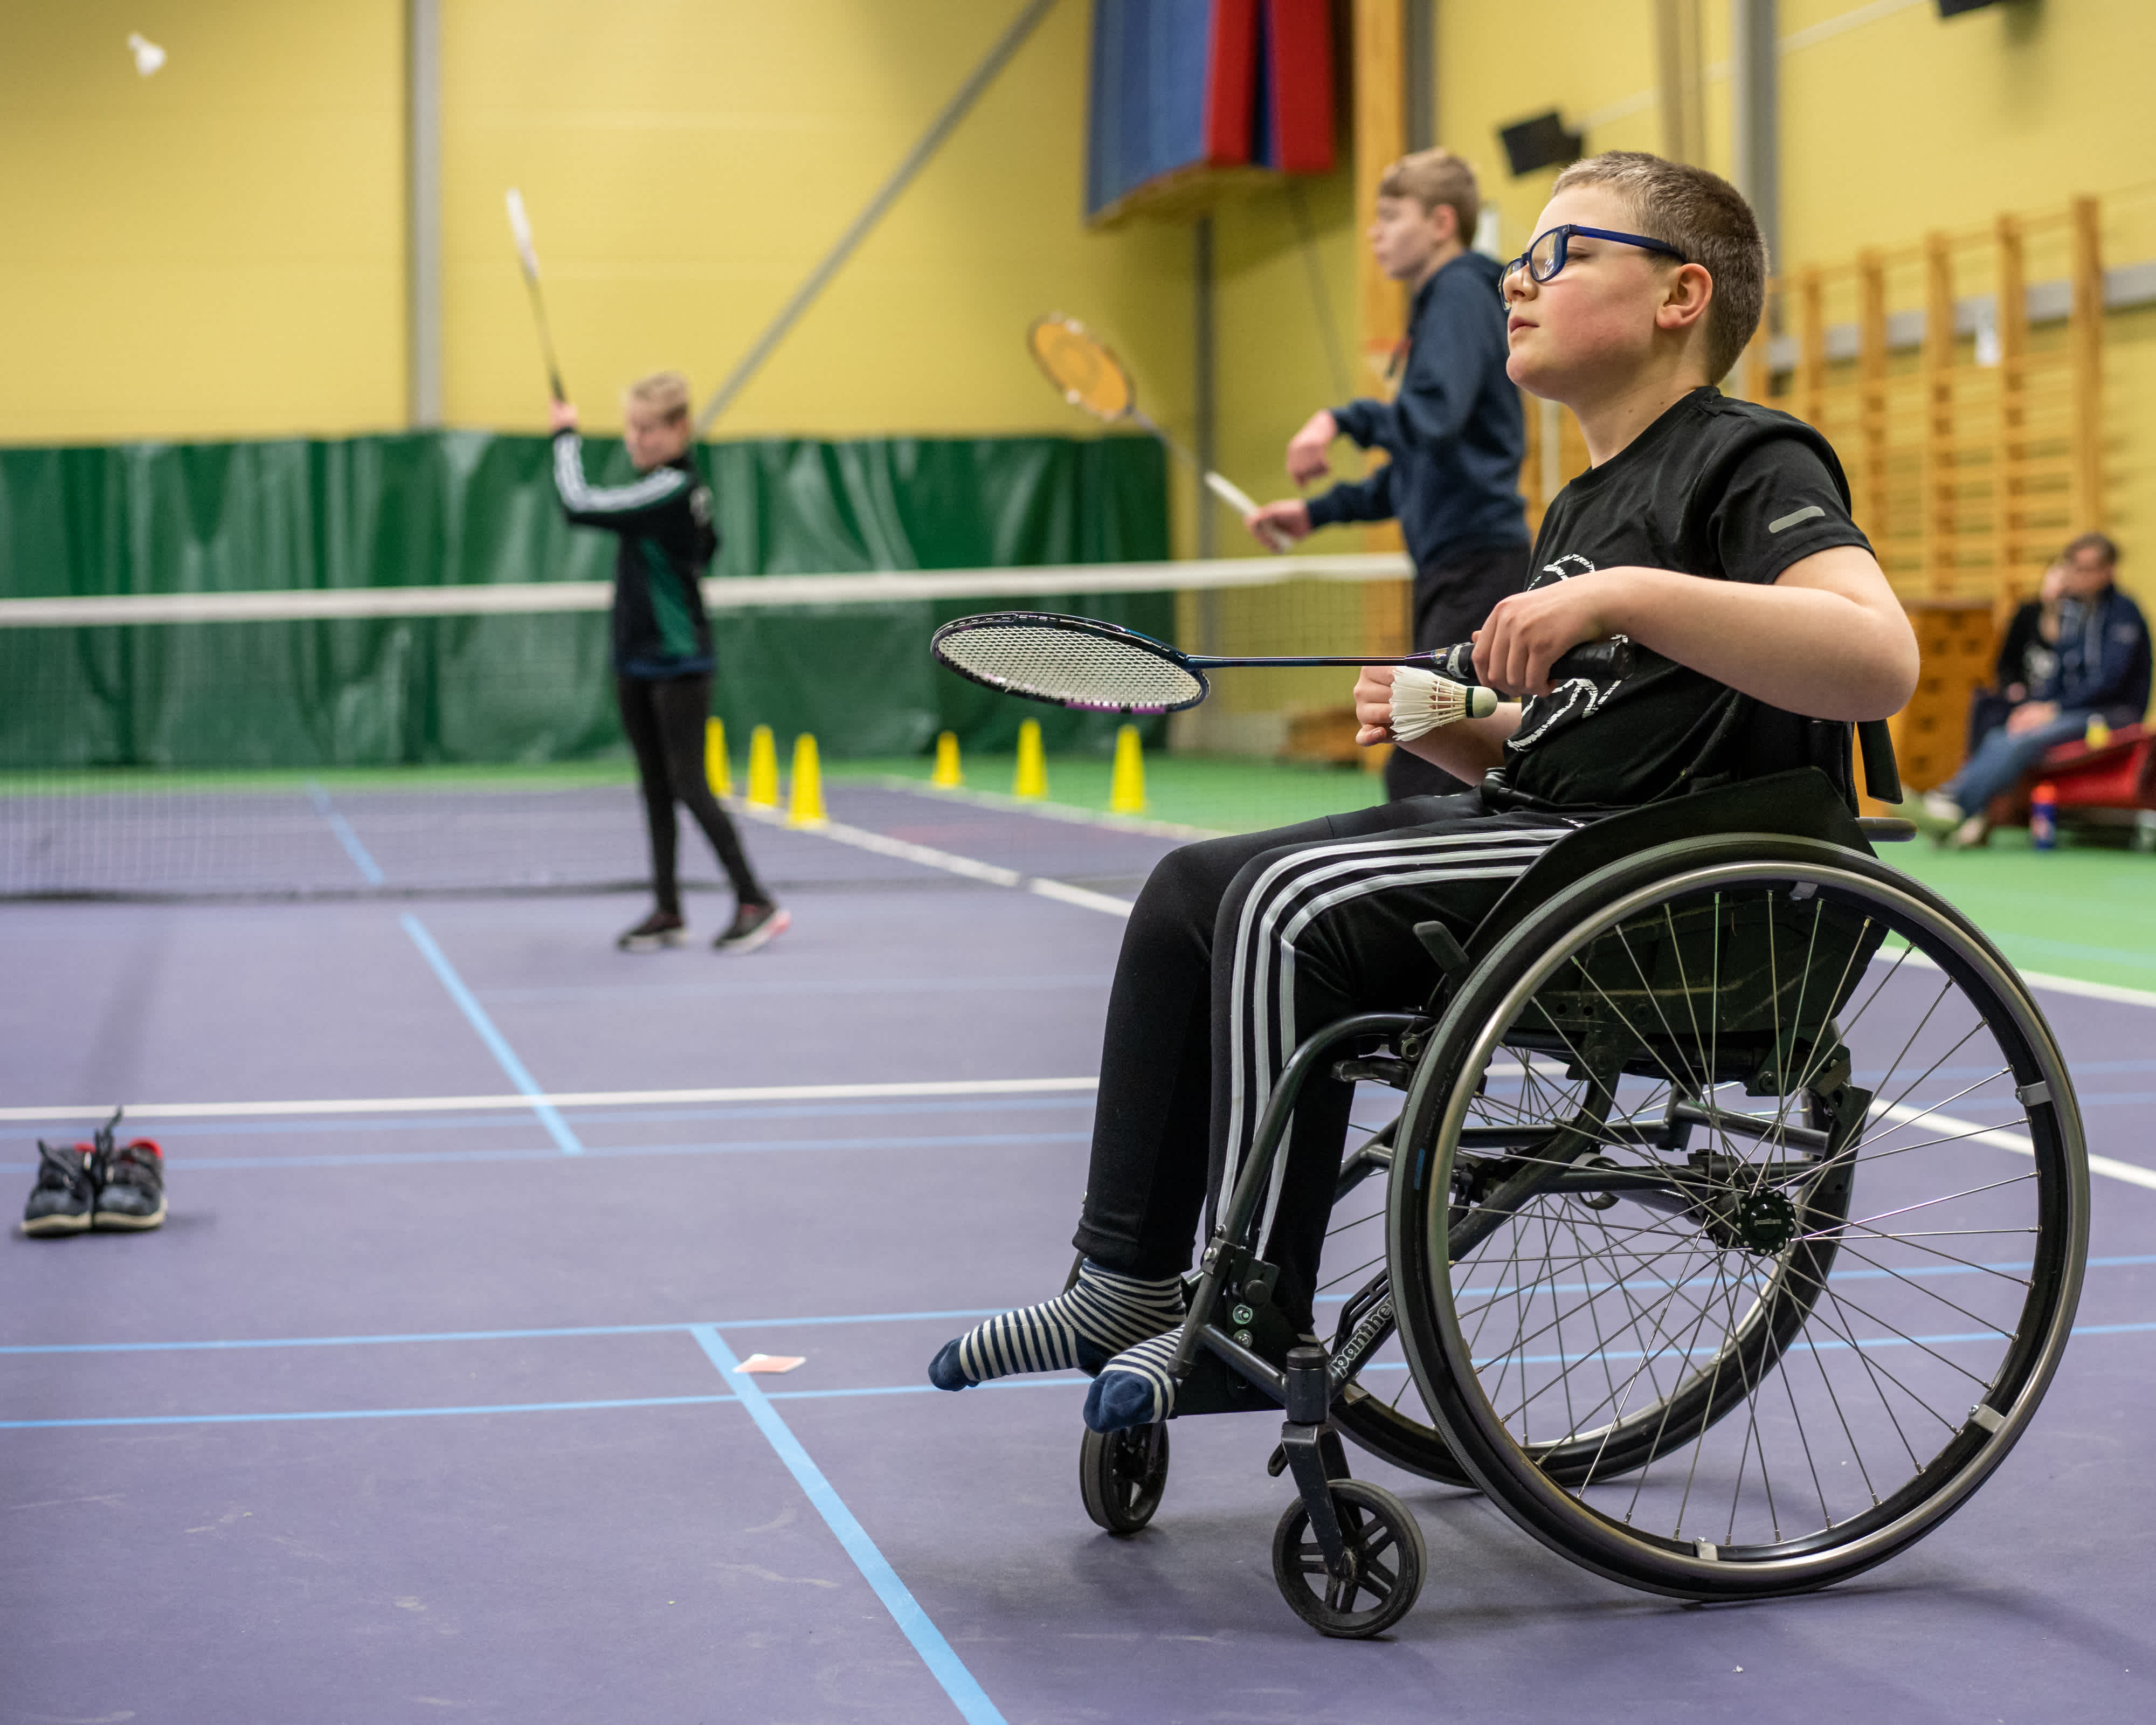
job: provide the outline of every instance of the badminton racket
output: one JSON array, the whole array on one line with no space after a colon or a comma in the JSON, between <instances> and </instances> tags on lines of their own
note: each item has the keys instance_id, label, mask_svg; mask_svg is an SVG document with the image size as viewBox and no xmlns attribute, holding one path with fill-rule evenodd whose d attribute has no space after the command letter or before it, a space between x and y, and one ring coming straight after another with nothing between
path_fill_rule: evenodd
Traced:
<instances>
[{"instance_id":1,"label":"badminton racket","mask_svg":"<svg viewBox=\"0 0 2156 1725\"><path fill-rule=\"evenodd\" d=\"M1008 694L1076 710L1150 714L1182 711L1199 705L1210 693L1206 671L1240 667L1342 667L1381 665L1415 666L1472 691L1454 717L1485 716L1495 710L1496 697L1475 674L1471 644L1404 655L1231 656L1187 655L1152 637L1106 622L1054 614L1005 611L958 619L939 627L932 639L932 653L939 662L975 683ZM1584 676L1599 681L1630 675L1632 644L1620 639L1586 644L1568 651L1551 668L1552 680Z\"/></svg>"},{"instance_id":2,"label":"badminton racket","mask_svg":"<svg viewBox=\"0 0 2156 1725\"><path fill-rule=\"evenodd\" d=\"M552 399L558 403L567 401L552 342L540 283L540 272L529 221L519 189L510 187L506 198L508 220L526 285Z\"/></svg>"},{"instance_id":3,"label":"badminton racket","mask_svg":"<svg viewBox=\"0 0 2156 1725\"><path fill-rule=\"evenodd\" d=\"M1258 504L1221 474L1206 468L1138 407L1134 382L1113 351L1076 320L1057 314L1036 319L1028 328L1028 346L1037 364L1067 403L1109 424L1128 419L1152 434L1178 457L1198 472L1207 488L1243 520L1257 512ZM1268 525L1260 529L1265 542L1276 551L1287 550L1293 542Z\"/></svg>"}]
</instances>

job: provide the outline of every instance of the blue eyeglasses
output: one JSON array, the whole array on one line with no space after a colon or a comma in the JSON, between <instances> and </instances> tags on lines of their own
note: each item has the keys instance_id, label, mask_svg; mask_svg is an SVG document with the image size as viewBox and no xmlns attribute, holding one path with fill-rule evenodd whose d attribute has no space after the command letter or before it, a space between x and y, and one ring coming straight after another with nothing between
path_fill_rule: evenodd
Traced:
<instances>
[{"instance_id":1,"label":"blue eyeglasses","mask_svg":"<svg viewBox=\"0 0 2156 1725\"><path fill-rule=\"evenodd\" d=\"M1570 239L1575 236L1624 244L1669 257L1681 264L1690 261L1680 249L1662 241L1644 236L1569 223L1552 228L1537 237L1526 252L1505 266L1498 283L1501 301L1509 305L1508 285L1514 275L1523 270L1537 284L1545 284L1555 277L1567 263Z\"/></svg>"}]
</instances>

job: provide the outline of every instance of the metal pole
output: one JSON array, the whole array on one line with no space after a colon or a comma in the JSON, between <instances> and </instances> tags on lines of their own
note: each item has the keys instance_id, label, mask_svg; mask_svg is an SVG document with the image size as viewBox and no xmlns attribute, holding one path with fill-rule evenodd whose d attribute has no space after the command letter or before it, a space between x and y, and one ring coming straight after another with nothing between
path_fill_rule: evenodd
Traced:
<instances>
[{"instance_id":1,"label":"metal pole","mask_svg":"<svg viewBox=\"0 0 2156 1725\"><path fill-rule=\"evenodd\" d=\"M1730 0L1732 90L1732 180L1751 204L1767 247L1771 270L1782 270L1779 230L1779 52L1776 0Z\"/></svg>"},{"instance_id":2,"label":"metal pole","mask_svg":"<svg viewBox=\"0 0 2156 1725\"><path fill-rule=\"evenodd\" d=\"M732 403L783 340L786 335L933 155L1051 8L1056 0L1030 0L922 134L909 152L739 361L698 416L695 431L701 437Z\"/></svg>"},{"instance_id":3,"label":"metal pole","mask_svg":"<svg viewBox=\"0 0 2156 1725\"><path fill-rule=\"evenodd\" d=\"M443 418L440 172L441 162L439 0L406 0L407 330L407 418L413 428L437 427Z\"/></svg>"},{"instance_id":4,"label":"metal pole","mask_svg":"<svg viewBox=\"0 0 2156 1725\"><path fill-rule=\"evenodd\" d=\"M1404 47L1407 150L1414 152L1434 147L1437 141L1436 82L1436 0L1406 0Z\"/></svg>"},{"instance_id":5,"label":"metal pole","mask_svg":"<svg viewBox=\"0 0 2156 1725\"><path fill-rule=\"evenodd\" d=\"M1212 495L1203 483L1202 475L1217 467L1214 225L1210 215L1199 218L1194 228L1194 448L1200 480L1196 490L1196 542L1199 557L1210 558L1217 554L1215 511Z\"/></svg>"}]
</instances>

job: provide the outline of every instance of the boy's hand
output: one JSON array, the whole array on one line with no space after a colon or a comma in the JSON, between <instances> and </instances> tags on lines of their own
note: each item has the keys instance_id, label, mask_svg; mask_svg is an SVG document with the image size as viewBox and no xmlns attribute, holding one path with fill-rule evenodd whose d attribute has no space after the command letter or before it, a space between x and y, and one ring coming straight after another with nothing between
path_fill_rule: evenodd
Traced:
<instances>
[{"instance_id":1,"label":"boy's hand","mask_svg":"<svg viewBox=\"0 0 2156 1725\"><path fill-rule=\"evenodd\" d=\"M1606 618L1612 604L1620 596L1611 578L1619 572L1592 572L1502 600L1473 637L1475 669L1485 683L1502 694L1546 696L1553 692L1548 673L1553 662L1576 644L1606 638L1615 631Z\"/></svg>"},{"instance_id":2,"label":"boy's hand","mask_svg":"<svg viewBox=\"0 0 2156 1725\"><path fill-rule=\"evenodd\" d=\"M554 433L575 429L578 424L578 409L571 403L555 400L550 405L550 425Z\"/></svg>"},{"instance_id":3,"label":"boy's hand","mask_svg":"<svg viewBox=\"0 0 2156 1725\"><path fill-rule=\"evenodd\" d=\"M1363 747L1390 741L1391 691L1397 668L1390 666L1363 666L1353 693L1358 727L1356 741Z\"/></svg>"},{"instance_id":4,"label":"boy's hand","mask_svg":"<svg viewBox=\"0 0 2156 1725\"><path fill-rule=\"evenodd\" d=\"M1306 504L1298 498L1269 502L1245 518L1245 525L1259 541L1271 548L1278 548L1277 540L1299 541L1307 537L1312 530Z\"/></svg>"},{"instance_id":5,"label":"boy's hand","mask_svg":"<svg viewBox=\"0 0 2156 1725\"><path fill-rule=\"evenodd\" d=\"M1338 434L1337 424L1329 410L1321 410L1312 415L1287 444L1286 465L1289 477L1300 486L1330 473L1327 449Z\"/></svg>"},{"instance_id":6,"label":"boy's hand","mask_svg":"<svg viewBox=\"0 0 2156 1725\"><path fill-rule=\"evenodd\" d=\"M2005 729L2010 735L2023 735L2051 723L2058 716L2060 709L2055 701L2030 701L2016 707L2008 716Z\"/></svg>"}]
</instances>

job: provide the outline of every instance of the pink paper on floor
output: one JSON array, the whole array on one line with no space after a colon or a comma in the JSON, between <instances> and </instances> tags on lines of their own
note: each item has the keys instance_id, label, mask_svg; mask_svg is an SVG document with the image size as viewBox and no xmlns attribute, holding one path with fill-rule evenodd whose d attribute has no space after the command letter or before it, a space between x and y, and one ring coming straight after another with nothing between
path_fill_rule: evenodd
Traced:
<instances>
[{"instance_id":1,"label":"pink paper on floor","mask_svg":"<svg viewBox=\"0 0 2156 1725\"><path fill-rule=\"evenodd\" d=\"M790 1372L805 1363L805 1357L792 1356L773 1356L757 1352L747 1358L736 1369L742 1373L776 1374Z\"/></svg>"}]
</instances>

